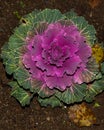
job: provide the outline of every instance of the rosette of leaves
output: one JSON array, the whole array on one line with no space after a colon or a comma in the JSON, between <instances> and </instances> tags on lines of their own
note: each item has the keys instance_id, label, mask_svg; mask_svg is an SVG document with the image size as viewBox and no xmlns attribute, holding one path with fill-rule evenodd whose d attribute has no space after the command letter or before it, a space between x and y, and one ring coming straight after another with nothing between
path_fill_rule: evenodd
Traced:
<instances>
[{"instance_id":1,"label":"rosette of leaves","mask_svg":"<svg viewBox=\"0 0 104 130\"><path fill-rule=\"evenodd\" d=\"M21 104L23 106L28 105L33 97L38 94L38 100L42 106L52 105L52 107L59 106L64 104L69 104L77 102L80 102L84 100L89 102L93 100L96 95L100 93L104 90L104 75L103 77L104 69L104 65L103 61L99 70L99 65L96 61L96 58L92 54L92 48L95 44L96 38L96 32L93 26L88 24L84 17L79 16L73 11L68 12L63 15L59 10L53 9L46 9L42 11L36 10L29 14L25 16L21 19L19 27L15 28L13 35L10 37L9 42L2 47L2 52L1 56L3 60L3 64L5 65L6 72L11 75L13 75L14 80L8 84L12 87L11 95L15 97Z\"/></svg>"}]
</instances>

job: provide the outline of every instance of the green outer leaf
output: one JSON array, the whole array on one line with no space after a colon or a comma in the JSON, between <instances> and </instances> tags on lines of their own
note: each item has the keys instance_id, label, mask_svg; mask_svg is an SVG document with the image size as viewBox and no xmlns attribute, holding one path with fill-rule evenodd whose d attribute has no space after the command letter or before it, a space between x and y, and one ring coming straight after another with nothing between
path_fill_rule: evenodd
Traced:
<instances>
[{"instance_id":1,"label":"green outer leaf","mask_svg":"<svg viewBox=\"0 0 104 130\"><path fill-rule=\"evenodd\" d=\"M104 61L101 65L101 71L104 75Z\"/></svg>"},{"instance_id":2,"label":"green outer leaf","mask_svg":"<svg viewBox=\"0 0 104 130\"><path fill-rule=\"evenodd\" d=\"M38 92L39 96L43 98L52 96L55 92L55 91L50 89L46 86L47 87L41 87Z\"/></svg>"},{"instance_id":3,"label":"green outer leaf","mask_svg":"<svg viewBox=\"0 0 104 130\"><path fill-rule=\"evenodd\" d=\"M18 52L14 51L16 50L11 50L7 47L9 47L8 44L5 44L2 49L1 59L2 58L3 59L3 63L6 67L6 72L9 74L13 74L11 73L15 72L19 65L19 56Z\"/></svg>"},{"instance_id":4,"label":"green outer leaf","mask_svg":"<svg viewBox=\"0 0 104 130\"><path fill-rule=\"evenodd\" d=\"M88 68L87 74L85 76L85 80L87 80L87 78L88 78L90 82L96 80L101 79L102 78L102 74L99 70L99 64L97 64L95 59L92 57L90 57L88 62L87 63L87 67L85 68ZM83 81L84 81L84 80L83 79ZM86 81L86 83L87 83L87 82ZM88 81L88 83L89 83L89 82Z\"/></svg>"},{"instance_id":5,"label":"green outer leaf","mask_svg":"<svg viewBox=\"0 0 104 130\"><path fill-rule=\"evenodd\" d=\"M22 106L29 105L30 104L31 96L29 96L29 94L16 83L18 82L13 81L8 84L12 87L12 89L11 96L15 97L20 103Z\"/></svg>"},{"instance_id":6,"label":"green outer leaf","mask_svg":"<svg viewBox=\"0 0 104 130\"><path fill-rule=\"evenodd\" d=\"M31 82L31 86L32 86L30 90L32 92L35 94L38 93L38 95L42 98L48 97L52 96L55 92L55 91L50 89L44 84L40 81L36 80L32 80Z\"/></svg>"},{"instance_id":7,"label":"green outer leaf","mask_svg":"<svg viewBox=\"0 0 104 130\"><path fill-rule=\"evenodd\" d=\"M38 22L42 22L40 21L45 22L51 23L62 19L64 19L66 18L66 16L62 14L59 10L55 9L51 10L53 9L46 9L42 11L36 15L36 19L34 19Z\"/></svg>"},{"instance_id":8,"label":"green outer leaf","mask_svg":"<svg viewBox=\"0 0 104 130\"><path fill-rule=\"evenodd\" d=\"M37 25L38 27L39 22L43 22L50 23L54 22L58 20L65 19L63 18L67 17L62 14L61 13L59 10L55 9L51 10L52 9L46 9L42 11L40 11L36 10L31 13L30 13L22 18L21 21L23 21L26 23L21 22L23 23L17 28L16 27L14 34L15 32L15 35L23 41L25 41L25 37L30 33L31 33L32 30L33 32L36 27Z\"/></svg>"},{"instance_id":9,"label":"green outer leaf","mask_svg":"<svg viewBox=\"0 0 104 130\"><path fill-rule=\"evenodd\" d=\"M37 92L40 97L43 98L49 97L53 95L54 94L54 90L50 90L47 86L47 88L42 88L42 86L39 86L39 88Z\"/></svg>"},{"instance_id":10,"label":"green outer leaf","mask_svg":"<svg viewBox=\"0 0 104 130\"><path fill-rule=\"evenodd\" d=\"M72 93L70 89L65 90L64 92L58 91L57 91L55 95L58 99L59 97L59 101L60 100L66 103L66 104L70 104L75 102L79 102L82 101L85 95L86 91L86 86L88 85L84 84L80 84L82 85L77 85L73 86L73 91Z\"/></svg>"},{"instance_id":11,"label":"green outer leaf","mask_svg":"<svg viewBox=\"0 0 104 130\"><path fill-rule=\"evenodd\" d=\"M40 81L33 79L31 81L31 86L30 91L34 93L34 94L38 93L38 92L40 89L40 87L42 84Z\"/></svg>"},{"instance_id":12,"label":"green outer leaf","mask_svg":"<svg viewBox=\"0 0 104 130\"><path fill-rule=\"evenodd\" d=\"M103 75L102 79L98 80L97 82L97 80L93 83L94 84L88 85L88 91L87 89L85 99L88 103L89 102L93 101L95 96L103 91L104 91L104 77Z\"/></svg>"},{"instance_id":13,"label":"green outer leaf","mask_svg":"<svg viewBox=\"0 0 104 130\"><path fill-rule=\"evenodd\" d=\"M14 34L10 37L9 42L9 46L11 49L15 49L21 47L21 46L26 44L26 36L28 35L29 31L31 31L36 23L35 21L36 17L36 15L37 15L39 11L35 10L31 13L30 13L27 15L23 17L22 17L20 21L21 21L21 25L18 25L20 26L14 29ZM22 21L22 20L26 22L24 24Z\"/></svg>"},{"instance_id":14,"label":"green outer leaf","mask_svg":"<svg viewBox=\"0 0 104 130\"><path fill-rule=\"evenodd\" d=\"M36 22L35 22L36 16L38 15L38 13L40 13L41 10L34 10L34 11L32 11L32 12L22 17L20 21L20 24L22 24L23 26L27 26L28 24L29 26L34 26L34 25ZM23 22L23 21L25 21ZM26 22L24 23L24 22Z\"/></svg>"},{"instance_id":15,"label":"green outer leaf","mask_svg":"<svg viewBox=\"0 0 104 130\"><path fill-rule=\"evenodd\" d=\"M15 71L14 75L13 75L16 80L17 80L19 85L23 87L25 89L30 89L31 88L31 84L29 74L27 71L21 68L20 68L16 71Z\"/></svg>"},{"instance_id":16,"label":"green outer leaf","mask_svg":"<svg viewBox=\"0 0 104 130\"><path fill-rule=\"evenodd\" d=\"M65 14L67 18L68 19L72 21L79 29L83 36L84 35L87 39L88 43L92 46L94 45L96 38L95 33L96 35L96 31L93 25L89 25L87 21L86 21L84 17L80 16L76 16L78 15L72 10L73 11L68 12Z\"/></svg>"},{"instance_id":17,"label":"green outer leaf","mask_svg":"<svg viewBox=\"0 0 104 130\"><path fill-rule=\"evenodd\" d=\"M1 52L1 57L3 60L3 62L5 65L8 60L9 55L10 51L9 53L10 50L8 50L8 44L7 43L5 44L4 45L1 49L2 53Z\"/></svg>"},{"instance_id":18,"label":"green outer leaf","mask_svg":"<svg viewBox=\"0 0 104 130\"><path fill-rule=\"evenodd\" d=\"M51 105L53 107L62 106L62 104L59 99L54 96L46 98L42 98L38 97L38 100L41 105L41 106L45 106L46 108L47 105Z\"/></svg>"}]
</instances>

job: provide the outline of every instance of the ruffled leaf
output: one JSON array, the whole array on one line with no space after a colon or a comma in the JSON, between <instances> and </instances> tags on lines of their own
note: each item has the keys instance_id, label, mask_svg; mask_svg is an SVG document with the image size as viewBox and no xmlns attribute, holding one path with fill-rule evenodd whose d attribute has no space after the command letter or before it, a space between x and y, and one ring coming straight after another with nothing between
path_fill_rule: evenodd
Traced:
<instances>
[{"instance_id":1,"label":"ruffled leaf","mask_svg":"<svg viewBox=\"0 0 104 130\"><path fill-rule=\"evenodd\" d=\"M88 85L87 88L85 99L88 103L89 102L93 101L95 96L103 91L104 91L104 75L100 80L96 81L93 83Z\"/></svg>"},{"instance_id":2,"label":"ruffled leaf","mask_svg":"<svg viewBox=\"0 0 104 130\"><path fill-rule=\"evenodd\" d=\"M87 21L86 21L84 17L80 16L76 16L78 15L72 10L71 11L66 13L65 16L66 14L67 19L70 19L79 29L83 36L84 35L87 39L88 43L92 46L94 45L96 38L95 33L96 35L96 31L93 25L89 25Z\"/></svg>"},{"instance_id":3,"label":"ruffled leaf","mask_svg":"<svg viewBox=\"0 0 104 130\"><path fill-rule=\"evenodd\" d=\"M31 81L32 85L31 86L33 87L29 88L31 89L29 90L35 94L35 93L39 93L37 94L42 98L48 97L52 96L55 92L56 91L49 89L45 84L41 84L43 83L37 80L33 80Z\"/></svg>"},{"instance_id":4,"label":"ruffled leaf","mask_svg":"<svg viewBox=\"0 0 104 130\"><path fill-rule=\"evenodd\" d=\"M42 85L39 90L38 92L39 96L43 98L52 96L54 94L54 90L49 89L46 85L44 88L44 85ZM43 87L42 88L42 86L43 86Z\"/></svg>"},{"instance_id":5,"label":"ruffled leaf","mask_svg":"<svg viewBox=\"0 0 104 130\"><path fill-rule=\"evenodd\" d=\"M104 61L101 65L101 71L104 75Z\"/></svg>"},{"instance_id":6,"label":"ruffled leaf","mask_svg":"<svg viewBox=\"0 0 104 130\"><path fill-rule=\"evenodd\" d=\"M30 80L29 73L25 70L21 68L19 68L14 74L14 78L17 79L18 82L21 87L22 85L24 89L30 89L31 85Z\"/></svg>"},{"instance_id":7,"label":"ruffled leaf","mask_svg":"<svg viewBox=\"0 0 104 130\"><path fill-rule=\"evenodd\" d=\"M6 67L6 72L11 75L14 71L15 72L19 65L19 57L18 52L14 50L10 50L8 44L5 44L2 49L1 59L2 57L3 59L3 63Z\"/></svg>"},{"instance_id":8,"label":"ruffled leaf","mask_svg":"<svg viewBox=\"0 0 104 130\"><path fill-rule=\"evenodd\" d=\"M40 11L41 10L35 10L30 13L26 15L21 18L20 23L21 24L25 26L27 25L32 26L33 26L37 23L35 21L36 17Z\"/></svg>"},{"instance_id":9,"label":"ruffled leaf","mask_svg":"<svg viewBox=\"0 0 104 130\"><path fill-rule=\"evenodd\" d=\"M40 21L39 22L43 21L41 22L46 22L51 23L65 18L64 14L63 16L62 14L59 10L55 9L51 10L52 9L46 9L42 11L36 15L36 20L35 18L36 22Z\"/></svg>"},{"instance_id":10,"label":"ruffled leaf","mask_svg":"<svg viewBox=\"0 0 104 130\"><path fill-rule=\"evenodd\" d=\"M65 90L64 92L58 91L56 91L56 94L55 94L58 99L59 97L59 101L60 100L66 103L66 104L70 104L75 102L79 102L82 101L85 95L86 91L86 84L83 84L79 85L74 85L72 88L72 90L70 89Z\"/></svg>"},{"instance_id":11,"label":"ruffled leaf","mask_svg":"<svg viewBox=\"0 0 104 130\"><path fill-rule=\"evenodd\" d=\"M90 81L92 81L96 79L100 79L102 76L101 72L99 70L99 64L97 64L95 59L92 57L91 57L88 62L87 65L88 70L90 75L90 79L91 77Z\"/></svg>"},{"instance_id":12,"label":"ruffled leaf","mask_svg":"<svg viewBox=\"0 0 104 130\"><path fill-rule=\"evenodd\" d=\"M11 96L15 97L20 103L22 106L29 105L30 104L31 96L29 96L29 94L16 83L18 82L13 81L8 84L12 87L12 89Z\"/></svg>"},{"instance_id":13,"label":"ruffled leaf","mask_svg":"<svg viewBox=\"0 0 104 130\"><path fill-rule=\"evenodd\" d=\"M47 107L45 106L51 105L52 107L61 106L62 106L62 104L59 99L58 99L54 96L47 98L40 98L39 96L38 100L41 105Z\"/></svg>"}]
</instances>

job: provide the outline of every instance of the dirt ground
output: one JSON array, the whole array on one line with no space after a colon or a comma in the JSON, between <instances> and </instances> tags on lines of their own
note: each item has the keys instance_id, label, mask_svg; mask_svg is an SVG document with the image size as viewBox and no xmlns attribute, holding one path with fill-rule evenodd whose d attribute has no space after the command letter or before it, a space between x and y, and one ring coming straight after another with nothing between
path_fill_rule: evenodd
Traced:
<instances>
[{"instance_id":1,"label":"dirt ground","mask_svg":"<svg viewBox=\"0 0 104 130\"><path fill-rule=\"evenodd\" d=\"M0 62L0 130L103 130L104 126L104 92L96 97L94 102L93 103L92 103L88 105L92 106L93 110L97 118L97 124L90 127L84 127L80 128L71 123L68 116L68 107L64 108L53 108L49 107L45 108L40 106L36 100L36 98L33 99L29 107L22 108L20 105L14 98L10 96L10 87L6 84L13 78L6 74L3 66L1 60ZM20 17L36 9L55 8L60 9L63 13L70 10L70 9L74 8L76 12L80 15L84 16L89 22L89 23L94 25L96 29L99 42L104 42L104 0L0 0L0 49L4 43L7 42L15 27L19 25L19 21ZM94 108L93 107L95 101L96 102L100 103L100 107Z\"/></svg>"}]
</instances>

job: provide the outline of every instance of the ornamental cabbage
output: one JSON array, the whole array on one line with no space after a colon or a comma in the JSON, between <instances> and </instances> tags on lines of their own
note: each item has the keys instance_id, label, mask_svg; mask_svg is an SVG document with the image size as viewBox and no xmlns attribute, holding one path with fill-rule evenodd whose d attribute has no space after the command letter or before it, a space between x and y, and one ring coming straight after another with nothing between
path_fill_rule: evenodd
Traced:
<instances>
[{"instance_id":1,"label":"ornamental cabbage","mask_svg":"<svg viewBox=\"0 0 104 130\"><path fill-rule=\"evenodd\" d=\"M13 96L24 106L29 104L34 95L38 94L38 100L42 106L52 105L52 107L56 106L60 106L64 103L68 104L76 102L80 102L83 100L88 101L92 101L96 95L104 90L103 81L104 83L103 69L101 70L99 69L99 65L96 59L93 55L92 47L94 48L96 40L96 35L95 37L96 32L93 26L88 24L88 23L83 17L77 16L77 14L72 11L62 14L59 10L53 9L46 9L42 11L36 10L29 14L25 16L20 20L21 24L15 29L14 33L10 38L8 44L3 45L1 56L7 72L9 74L13 74L14 80L8 84L12 87L11 95Z\"/></svg>"}]
</instances>

